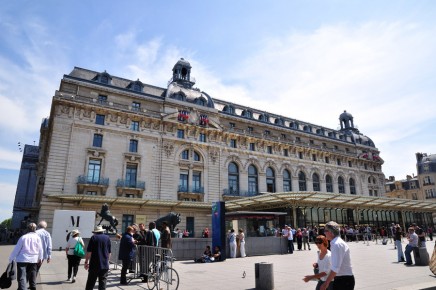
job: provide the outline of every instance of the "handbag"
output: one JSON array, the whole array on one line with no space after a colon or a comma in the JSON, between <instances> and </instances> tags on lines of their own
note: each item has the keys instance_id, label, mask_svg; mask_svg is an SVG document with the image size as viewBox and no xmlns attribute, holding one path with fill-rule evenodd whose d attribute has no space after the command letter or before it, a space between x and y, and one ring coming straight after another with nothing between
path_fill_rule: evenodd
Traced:
<instances>
[{"instance_id":1,"label":"handbag","mask_svg":"<svg viewBox=\"0 0 436 290\"><path fill-rule=\"evenodd\" d=\"M435 276L436 274L436 245L435 247L429 264L429 267L431 271Z\"/></svg>"},{"instance_id":2,"label":"handbag","mask_svg":"<svg viewBox=\"0 0 436 290\"><path fill-rule=\"evenodd\" d=\"M81 241L80 236L75 246L74 251L74 255L79 256L77 257L83 258L85 256L85 252L82 244Z\"/></svg>"}]
</instances>

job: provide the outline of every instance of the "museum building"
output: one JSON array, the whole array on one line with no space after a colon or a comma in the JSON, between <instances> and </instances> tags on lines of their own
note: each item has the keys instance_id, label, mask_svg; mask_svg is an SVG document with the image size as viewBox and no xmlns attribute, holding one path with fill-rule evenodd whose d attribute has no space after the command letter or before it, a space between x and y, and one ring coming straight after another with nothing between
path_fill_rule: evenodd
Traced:
<instances>
[{"instance_id":1,"label":"museum building","mask_svg":"<svg viewBox=\"0 0 436 290\"><path fill-rule=\"evenodd\" d=\"M39 180L36 192L36 200L39 204L39 218L47 220L51 224L55 209L74 209L99 211L103 203L107 203L113 215L122 221L123 230L128 224L152 221L171 212L180 213L182 218L179 229L188 229L192 237L199 237L203 229L211 225L211 203L217 201L226 201L227 211L237 217L238 213L255 221L244 221L244 228L253 229L257 227L287 223L296 226L319 225L331 220L352 225L366 223L379 225L393 222L405 224L414 221L429 223L436 204L430 202L383 198L385 190L382 168L383 161L373 141L355 127L352 115L345 111L339 115L340 129L336 130L264 111L259 109L214 98L195 86L190 63L182 58L174 66L167 87L163 88L101 72L75 67L72 72L64 76L52 100L50 116L41 124L40 150L37 174ZM266 210L276 217L265 220L260 212Z\"/></svg>"}]
</instances>

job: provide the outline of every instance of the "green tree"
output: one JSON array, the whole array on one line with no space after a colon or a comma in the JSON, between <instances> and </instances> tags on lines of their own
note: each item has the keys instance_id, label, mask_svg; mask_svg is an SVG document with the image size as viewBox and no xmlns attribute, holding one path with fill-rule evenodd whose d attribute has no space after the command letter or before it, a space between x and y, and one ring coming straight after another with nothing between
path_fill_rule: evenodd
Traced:
<instances>
[{"instance_id":1,"label":"green tree","mask_svg":"<svg viewBox=\"0 0 436 290\"><path fill-rule=\"evenodd\" d=\"M4 220L0 223L0 227L8 228L9 229L11 228L12 218L9 218Z\"/></svg>"}]
</instances>

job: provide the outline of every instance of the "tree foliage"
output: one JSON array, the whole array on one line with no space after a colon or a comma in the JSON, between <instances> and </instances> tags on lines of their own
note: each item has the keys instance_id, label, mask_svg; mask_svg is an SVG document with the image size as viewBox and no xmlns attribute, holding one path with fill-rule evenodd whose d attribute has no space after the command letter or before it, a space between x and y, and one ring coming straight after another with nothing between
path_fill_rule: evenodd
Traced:
<instances>
[{"instance_id":1,"label":"tree foliage","mask_svg":"<svg viewBox=\"0 0 436 290\"><path fill-rule=\"evenodd\" d=\"M0 223L0 227L9 228L7 229L11 228L12 220L12 218L9 218L4 220Z\"/></svg>"}]
</instances>

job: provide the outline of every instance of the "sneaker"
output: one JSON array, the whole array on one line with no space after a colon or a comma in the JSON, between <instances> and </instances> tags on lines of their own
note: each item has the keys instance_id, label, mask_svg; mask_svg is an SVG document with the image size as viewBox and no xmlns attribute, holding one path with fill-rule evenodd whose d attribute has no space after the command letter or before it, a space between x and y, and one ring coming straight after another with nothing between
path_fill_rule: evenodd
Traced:
<instances>
[{"instance_id":1,"label":"sneaker","mask_svg":"<svg viewBox=\"0 0 436 290\"><path fill-rule=\"evenodd\" d=\"M70 276L66 281L71 281L71 280Z\"/></svg>"},{"instance_id":2,"label":"sneaker","mask_svg":"<svg viewBox=\"0 0 436 290\"><path fill-rule=\"evenodd\" d=\"M74 276L71 281L73 283L77 282L76 281Z\"/></svg>"}]
</instances>

